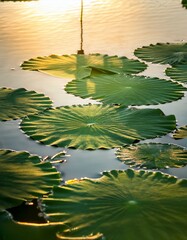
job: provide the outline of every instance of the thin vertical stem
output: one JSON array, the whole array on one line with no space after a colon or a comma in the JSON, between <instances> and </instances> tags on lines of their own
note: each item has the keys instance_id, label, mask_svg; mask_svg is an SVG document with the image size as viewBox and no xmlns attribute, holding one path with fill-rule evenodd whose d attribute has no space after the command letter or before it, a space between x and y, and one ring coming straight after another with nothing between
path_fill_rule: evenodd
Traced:
<instances>
[{"instance_id":1,"label":"thin vertical stem","mask_svg":"<svg viewBox=\"0 0 187 240\"><path fill-rule=\"evenodd\" d=\"M80 28L81 32L80 37L81 40L80 45L80 50L78 50L78 54L84 54L83 45L83 8L84 10L83 0L81 0L81 5L80 20Z\"/></svg>"}]
</instances>

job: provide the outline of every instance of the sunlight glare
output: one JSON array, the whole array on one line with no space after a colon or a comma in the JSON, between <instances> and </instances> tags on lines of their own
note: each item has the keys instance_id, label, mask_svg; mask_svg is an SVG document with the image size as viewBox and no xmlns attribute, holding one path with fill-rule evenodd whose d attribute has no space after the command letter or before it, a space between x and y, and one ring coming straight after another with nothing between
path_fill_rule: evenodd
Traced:
<instances>
[{"instance_id":1,"label":"sunlight glare","mask_svg":"<svg viewBox=\"0 0 187 240\"><path fill-rule=\"evenodd\" d=\"M81 4L81 0L39 0L38 4L37 5L38 10L43 13L46 14L52 13L55 14L59 13L63 13L77 9L79 9ZM94 0L84 0L84 4L87 4L92 2Z\"/></svg>"}]
</instances>

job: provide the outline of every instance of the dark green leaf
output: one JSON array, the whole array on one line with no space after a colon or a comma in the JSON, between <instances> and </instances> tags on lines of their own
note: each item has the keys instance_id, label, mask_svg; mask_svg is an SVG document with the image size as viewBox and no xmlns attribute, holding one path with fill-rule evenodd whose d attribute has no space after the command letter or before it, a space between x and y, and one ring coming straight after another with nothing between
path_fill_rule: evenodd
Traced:
<instances>
[{"instance_id":1,"label":"dark green leaf","mask_svg":"<svg viewBox=\"0 0 187 240\"><path fill-rule=\"evenodd\" d=\"M144 61L150 62L157 63L175 65L173 64L181 63L187 61L187 43L158 43L155 45L150 44L152 45L142 47L135 50L135 55L141 59L146 60Z\"/></svg>"},{"instance_id":2,"label":"dark green leaf","mask_svg":"<svg viewBox=\"0 0 187 240\"><path fill-rule=\"evenodd\" d=\"M173 79L182 83L187 83L187 62L186 62L182 64L178 64L170 68L167 68L165 72L166 72L166 75Z\"/></svg>"},{"instance_id":3,"label":"dark green leaf","mask_svg":"<svg viewBox=\"0 0 187 240\"><path fill-rule=\"evenodd\" d=\"M174 168L181 167L185 166L187 163L187 151L183 148L176 145L170 144L153 143L150 143L146 144L141 144L128 146L124 148L119 149L116 153L118 159L122 161L126 164L130 165L133 167L142 167L150 169L158 169L172 167Z\"/></svg>"},{"instance_id":4,"label":"dark green leaf","mask_svg":"<svg viewBox=\"0 0 187 240\"><path fill-rule=\"evenodd\" d=\"M40 112L38 111L43 111L43 110L52 106L52 101L47 97L43 94L39 94L34 91L27 91L26 89L22 88L16 89L4 88L0 88L0 120L9 120L21 118L26 116L30 114L34 114Z\"/></svg>"},{"instance_id":5,"label":"dark green leaf","mask_svg":"<svg viewBox=\"0 0 187 240\"><path fill-rule=\"evenodd\" d=\"M0 207L0 211L17 205L24 201L33 199L47 193L52 189L53 185L58 185L61 181L60 175L52 165L48 162L41 162L39 157L35 155L31 155L27 152L19 151L4 150L0 150Z\"/></svg>"},{"instance_id":6,"label":"dark green leaf","mask_svg":"<svg viewBox=\"0 0 187 240\"><path fill-rule=\"evenodd\" d=\"M64 222L67 229L71 235L75 231L81 235L86 235L93 231L93 233L101 232L107 240L120 240L124 239L131 240L135 240L139 239L144 240L156 239L163 240L186 240L187 230L187 225L186 221L187 215L187 180L177 180L175 177L163 174L159 172L135 171L129 169L125 171L120 171L114 170L104 173L102 177L98 179L85 179L60 187L55 187L52 195L42 201L46 206L46 212L51 222Z\"/></svg>"},{"instance_id":7,"label":"dark green leaf","mask_svg":"<svg viewBox=\"0 0 187 240\"><path fill-rule=\"evenodd\" d=\"M79 105L77 106L68 106L47 110L40 114L36 115L30 116L22 121L21 126L22 130L32 138L41 142L47 145L55 145L61 147L69 147L85 149L94 149L103 148L107 149L126 145L142 139L151 138L167 134L176 128L176 124L174 115L165 116L161 110L157 109L124 109L115 107L99 105L85 105L83 106Z\"/></svg>"},{"instance_id":8,"label":"dark green leaf","mask_svg":"<svg viewBox=\"0 0 187 240\"><path fill-rule=\"evenodd\" d=\"M90 98L98 100L106 104L119 104L127 106L132 105L144 105L157 104L169 102L177 100L181 98L185 94L181 91L186 91L187 89L183 87L183 86L168 80L156 78L150 78L142 76L122 75L117 74L113 75L104 75L82 79L73 80L67 84L65 89L67 92L83 98Z\"/></svg>"}]
</instances>

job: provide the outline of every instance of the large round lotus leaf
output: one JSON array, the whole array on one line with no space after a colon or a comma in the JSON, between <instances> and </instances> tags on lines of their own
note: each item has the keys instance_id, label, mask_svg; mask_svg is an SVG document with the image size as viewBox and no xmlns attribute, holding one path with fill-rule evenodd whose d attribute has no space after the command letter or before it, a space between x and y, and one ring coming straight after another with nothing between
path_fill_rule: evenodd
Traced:
<instances>
[{"instance_id":1,"label":"large round lotus leaf","mask_svg":"<svg viewBox=\"0 0 187 240\"><path fill-rule=\"evenodd\" d=\"M185 126L183 126L178 129L173 135L174 138L176 139L180 139L187 138L187 125Z\"/></svg>"},{"instance_id":2,"label":"large round lotus leaf","mask_svg":"<svg viewBox=\"0 0 187 240\"><path fill-rule=\"evenodd\" d=\"M4 88L0 88L0 120L9 120L21 118L26 116L26 115L38 113L40 111L42 111L47 108L51 107L52 103L52 101L47 97L43 94L39 94L34 91L27 91L26 89L22 88L16 89Z\"/></svg>"},{"instance_id":3,"label":"large round lotus leaf","mask_svg":"<svg viewBox=\"0 0 187 240\"><path fill-rule=\"evenodd\" d=\"M54 185L58 185L60 182L60 174L56 170L49 162L41 162L39 156L31 155L27 152L20 151L0 150L0 211L17 205L23 201L28 200L32 200L32 199L42 195L48 193Z\"/></svg>"},{"instance_id":4,"label":"large round lotus leaf","mask_svg":"<svg viewBox=\"0 0 187 240\"><path fill-rule=\"evenodd\" d=\"M57 240L57 239L56 235L64 230L64 228L63 223L54 223L38 224L24 223L20 223L13 221L10 215L6 212L0 212L0 239L5 240L53 240Z\"/></svg>"},{"instance_id":5,"label":"large round lotus leaf","mask_svg":"<svg viewBox=\"0 0 187 240\"><path fill-rule=\"evenodd\" d=\"M51 222L63 222L69 231L73 232L76 228L78 233L85 235L91 232L96 233L101 232L107 240L123 240L121 239L135 240L139 239L144 240L156 239L163 240L186 240L187 232L187 224L186 220L187 216L187 180L177 180L175 177L163 174L159 172L135 171L129 169L125 171L112 170L111 172L104 172L100 179L85 179L60 187L54 187L53 194L42 201L46 206L46 212Z\"/></svg>"},{"instance_id":6,"label":"large round lotus leaf","mask_svg":"<svg viewBox=\"0 0 187 240\"><path fill-rule=\"evenodd\" d=\"M136 49L134 53L135 53L136 56L148 62L158 63L165 64L170 64L172 65L186 61L187 61L187 43L158 43L155 45L145 46L141 48Z\"/></svg>"},{"instance_id":7,"label":"large round lotus leaf","mask_svg":"<svg viewBox=\"0 0 187 240\"><path fill-rule=\"evenodd\" d=\"M96 99L106 104L119 104L127 106L132 105L144 105L164 103L174 101L179 99L184 95L183 91L187 90L187 89L177 83L170 81L162 79L156 78L150 78L142 76L122 75L116 74L114 75L104 75L82 79L73 80L67 84L65 89L67 92L83 98L89 98Z\"/></svg>"},{"instance_id":8,"label":"large round lotus leaf","mask_svg":"<svg viewBox=\"0 0 187 240\"><path fill-rule=\"evenodd\" d=\"M29 116L22 121L21 126L22 130L32 138L48 145L55 145L61 147L69 147L85 149L92 149L103 148L107 149L121 146L133 143L133 142L141 139L152 138L166 134L175 129L176 125L175 118L173 115L165 116L161 110L157 109L125 109L103 105L79 105L75 106L68 106L47 110L40 114Z\"/></svg>"},{"instance_id":9,"label":"large round lotus leaf","mask_svg":"<svg viewBox=\"0 0 187 240\"><path fill-rule=\"evenodd\" d=\"M175 80L183 83L187 83L187 61L186 63L180 64L178 64L176 65L171 68L167 68L165 72L166 72L166 75Z\"/></svg>"},{"instance_id":10,"label":"large round lotus leaf","mask_svg":"<svg viewBox=\"0 0 187 240\"><path fill-rule=\"evenodd\" d=\"M148 66L142 63L137 60L131 60L125 57L121 57L104 55L96 54L84 55L78 54L78 55L75 54L71 55L61 55L63 56L53 55L45 57L39 57L25 61L22 65L23 70L30 70L43 72L53 76L61 77L82 78L89 76L93 73L101 72L100 73L104 72L109 74L120 73L127 73L129 74L134 73L138 73L144 70Z\"/></svg>"},{"instance_id":11,"label":"large round lotus leaf","mask_svg":"<svg viewBox=\"0 0 187 240\"><path fill-rule=\"evenodd\" d=\"M128 146L124 148L119 149L116 153L118 159L119 159L125 163L134 167L144 167L150 169L160 169L170 167L176 168L185 166L187 163L187 150L176 145L169 144L149 143L147 144L141 144Z\"/></svg>"},{"instance_id":12,"label":"large round lotus leaf","mask_svg":"<svg viewBox=\"0 0 187 240\"><path fill-rule=\"evenodd\" d=\"M187 0L182 0L182 3L183 7L187 8Z\"/></svg>"}]
</instances>

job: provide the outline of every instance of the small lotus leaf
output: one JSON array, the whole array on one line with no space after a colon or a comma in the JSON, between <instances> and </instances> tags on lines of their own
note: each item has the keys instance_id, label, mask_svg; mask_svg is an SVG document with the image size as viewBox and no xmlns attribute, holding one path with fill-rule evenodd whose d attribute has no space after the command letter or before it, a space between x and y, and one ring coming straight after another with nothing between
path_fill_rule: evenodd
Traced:
<instances>
[{"instance_id":1,"label":"small lotus leaf","mask_svg":"<svg viewBox=\"0 0 187 240\"><path fill-rule=\"evenodd\" d=\"M182 0L182 3L183 7L187 8L187 0Z\"/></svg>"},{"instance_id":2,"label":"small lotus leaf","mask_svg":"<svg viewBox=\"0 0 187 240\"><path fill-rule=\"evenodd\" d=\"M162 79L156 78L150 78L142 76L122 75L116 74L114 75L104 75L82 79L73 80L67 84L65 89L67 92L83 98L90 98L98 100L106 104L119 104L127 106L132 105L143 105L156 104L169 102L180 99L184 95L183 91L187 90L187 89L177 83L170 81Z\"/></svg>"},{"instance_id":3,"label":"small lotus leaf","mask_svg":"<svg viewBox=\"0 0 187 240\"><path fill-rule=\"evenodd\" d=\"M178 64L170 68L167 68L165 72L166 72L166 75L175 80L183 83L187 83L187 62L186 62L182 64Z\"/></svg>"},{"instance_id":4,"label":"small lotus leaf","mask_svg":"<svg viewBox=\"0 0 187 240\"><path fill-rule=\"evenodd\" d=\"M129 169L125 171L119 170L113 170L110 172L104 172L102 177L98 179L83 179L61 187L54 187L53 194L42 200L46 207L46 212L51 222L63 222L71 234L76 229L79 234L86 235L90 232L96 233L101 232L107 240L120 240L122 239L135 240L139 239L144 240L156 239L163 240L186 240L187 232L187 225L186 221L187 215L187 180L179 180L175 177L158 172L136 171Z\"/></svg>"},{"instance_id":5,"label":"small lotus leaf","mask_svg":"<svg viewBox=\"0 0 187 240\"><path fill-rule=\"evenodd\" d=\"M187 163L187 151L183 148L176 145L171 144L149 143L147 144L141 144L128 146L124 148L120 148L116 153L118 159L122 161L126 164L130 165L134 167L142 167L150 169L161 169L171 167L176 168L185 166Z\"/></svg>"},{"instance_id":6,"label":"small lotus leaf","mask_svg":"<svg viewBox=\"0 0 187 240\"><path fill-rule=\"evenodd\" d=\"M185 126L183 126L178 129L173 135L174 139L180 139L187 138L187 125Z\"/></svg>"},{"instance_id":7,"label":"small lotus leaf","mask_svg":"<svg viewBox=\"0 0 187 240\"><path fill-rule=\"evenodd\" d=\"M21 126L22 130L32 138L48 145L55 145L61 147L69 147L85 149L92 149L103 148L107 149L122 146L133 143L133 142L141 139L152 138L169 133L170 132L175 129L176 125L175 117L172 115L166 117L160 109L125 109L104 105L78 105L76 106L68 106L47 110L40 114L29 116L22 121Z\"/></svg>"},{"instance_id":8,"label":"small lotus leaf","mask_svg":"<svg viewBox=\"0 0 187 240\"><path fill-rule=\"evenodd\" d=\"M60 175L52 165L48 162L41 162L39 157L35 155L31 155L27 152L19 151L4 150L0 150L0 207L0 211L17 205L26 200L32 200L32 199L42 195L48 193L54 185L58 185L60 182Z\"/></svg>"},{"instance_id":9,"label":"small lotus leaf","mask_svg":"<svg viewBox=\"0 0 187 240\"><path fill-rule=\"evenodd\" d=\"M22 65L23 70L29 70L38 71L54 76L59 77L82 78L90 76L94 72L100 72L100 73L104 72L109 74L120 73L127 73L129 74L134 73L138 73L144 70L148 66L142 63L137 60L132 60L125 57L121 57L104 55L96 54L84 55L78 54L78 55L75 54L71 55L61 55L63 56L53 55L45 57L39 57L25 61Z\"/></svg>"},{"instance_id":10,"label":"small lotus leaf","mask_svg":"<svg viewBox=\"0 0 187 240\"><path fill-rule=\"evenodd\" d=\"M26 116L30 114L34 114L40 112L38 111L43 111L43 110L52 106L52 101L47 97L43 94L39 94L34 91L27 91L26 89L22 88L16 89L4 88L0 88L0 103L1 101L0 108L0 120L9 120L21 118Z\"/></svg>"},{"instance_id":11,"label":"small lotus leaf","mask_svg":"<svg viewBox=\"0 0 187 240\"><path fill-rule=\"evenodd\" d=\"M136 56L148 62L157 63L175 65L173 64L181 63L187 61L187 43L158 43L155 45L151 45L136 49L134 53L135 53Z\"/></svg>"}]
</instances>

